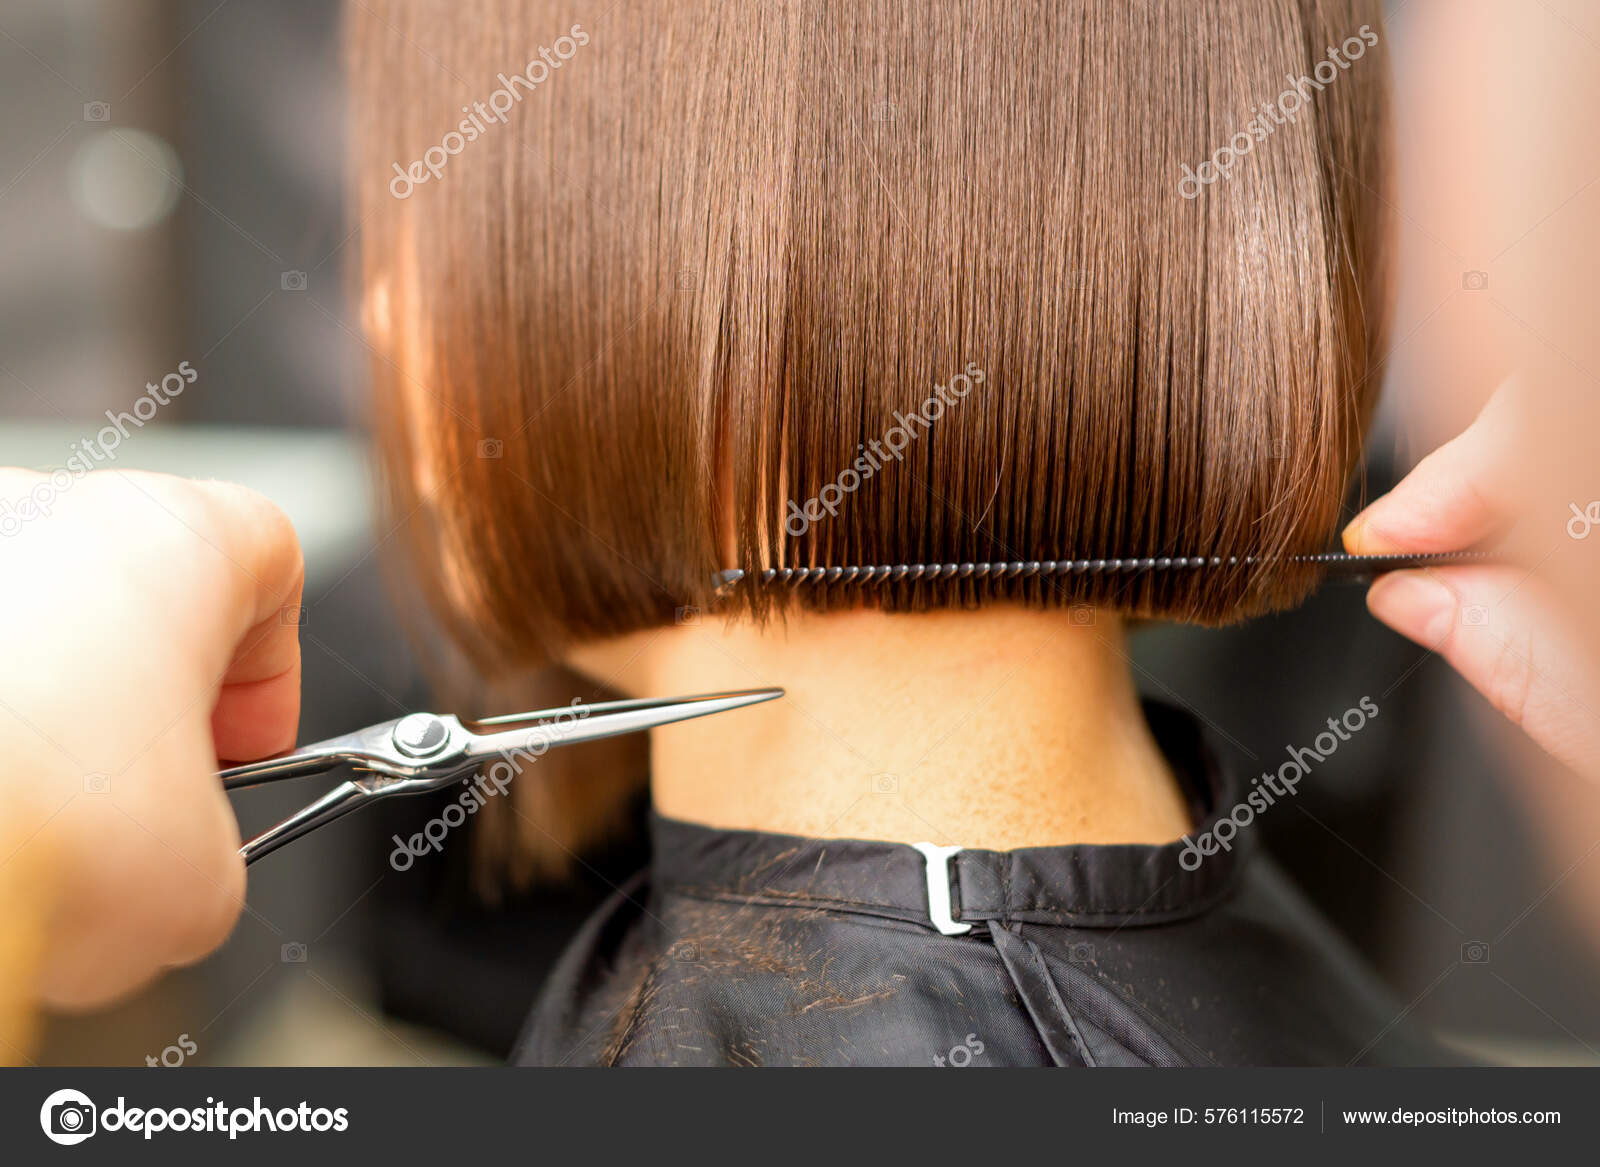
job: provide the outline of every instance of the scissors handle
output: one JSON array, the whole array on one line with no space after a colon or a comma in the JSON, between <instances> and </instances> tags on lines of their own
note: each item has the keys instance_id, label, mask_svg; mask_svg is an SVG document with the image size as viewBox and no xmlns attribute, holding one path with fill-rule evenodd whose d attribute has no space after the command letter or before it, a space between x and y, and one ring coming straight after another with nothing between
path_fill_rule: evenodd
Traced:
<instances>
[{"instance_id":1,"label":"scissors handle","mask_svg":"<svg viewBox=\"0 0 1600 1167\"><path fill-rule=\"evenodd\" d=\"M323 773L342 761L357 761L353 758L345 758L311 749L304 749L222 770L219 774L225 790L237 790L276 780L289 779Z\"/></svg>"},{"instance_id":2,"label":"scissors handle","mask_svg":"<svg viewBox=\"0 0 1600 1167\"><path fill-rule=\"evenodd\" d=\"M438 752L445 752L452 742L460 743L469 736L454 718L442 718L427 714L417 714L367 727L348 734L307 745L274 757L238 765L218 772L225 790L235 790L273 781L303 777L345 766L357 771L380 772L394 777L417 778L431 772L429 762L401 744L401 736L408 725L420 723L437 737Z\"/></svg>"},{"instance_id":3,"label":"scissors handle","mask_svg":"<svg viewBox=\"0 0 1600 1167\"><path fill-rule=\"evenodd\" d=\"M346 781L335 787L285 820L276 824L245 842L238 851L247 865L313 830L362 806L373 793L354 782Z\"/></svg>"}]
</instances>

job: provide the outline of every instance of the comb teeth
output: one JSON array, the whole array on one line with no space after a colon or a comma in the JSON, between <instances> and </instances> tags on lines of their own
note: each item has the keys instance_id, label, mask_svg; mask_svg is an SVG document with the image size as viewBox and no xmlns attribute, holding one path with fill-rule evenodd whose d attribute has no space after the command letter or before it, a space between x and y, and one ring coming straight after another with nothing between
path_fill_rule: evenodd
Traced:
<instances>
[{"instance_id":1,"label":"comb teeth","mask_svg":"<svg viewBox=\"0 0 1600 1167\"><path fill-rule=\"evenodd\" d=\"M1356 556L1340 553L1303 554L1284 557L1165 557L947 563L776 568L762 569L752 577L762 585L788 585L946 580L951 579L1030 578L1041 576L1128 574L1156 571L1247 566L1268 563L1331 568L1342 574L1360 576L1413 567L1440 566L1488 559L1486 552L1464 551L1415 554ZM744 570L735 568L718 572L713 578L718 591L723 591L752 576Z\"/></svg>"}]
</instances>

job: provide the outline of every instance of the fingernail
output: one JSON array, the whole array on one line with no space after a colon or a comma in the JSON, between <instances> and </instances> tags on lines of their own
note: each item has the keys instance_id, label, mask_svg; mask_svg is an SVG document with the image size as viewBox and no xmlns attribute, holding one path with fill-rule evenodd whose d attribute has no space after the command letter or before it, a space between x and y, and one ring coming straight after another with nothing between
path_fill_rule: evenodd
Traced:
<instances>
[{"instance_id":1,"label":"fingernail","mask_svg":"<svg viewBox=\"0 0 1600 1167\"><path fill-rule=\"evenodd\" d=\"M1439 581L1419 572L1406 571L1392 573L1379 579L1368 592L1367 607L1375 617L1399 633L1422 644L1431 645L1443 640L1455 615L1456 596Z\"/></svg>"},{"instance_id":2,"label":"fingernail","mask_svg":"<svg viewBox=\"0 0 1600 1167\"><path fill-rule=\"evenodd\" d=\"M1382 522L1390 508L1390 495L1385 495L1371 503L1354 518L1344 529L1341 535L1344 545L1354 553L1375 554L1402 549L1392 539L1387 537L1382 529Z\"/></svg>"}]
</instances>

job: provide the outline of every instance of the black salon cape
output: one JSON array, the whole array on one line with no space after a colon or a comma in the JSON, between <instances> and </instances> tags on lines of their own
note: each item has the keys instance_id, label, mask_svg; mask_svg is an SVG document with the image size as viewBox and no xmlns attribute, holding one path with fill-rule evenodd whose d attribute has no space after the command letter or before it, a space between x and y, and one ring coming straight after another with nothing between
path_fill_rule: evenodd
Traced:
<instances>
[{"instance_id":1,"label":"black salon cape","mask_svg":"<svg viewBox=\"0 0 1600 1167\"><path fill-rule=\"evenodd\" d=\"M657 817L652 821L653 865L626 885L586 924L545 985L514 1059L533 1065L1023 1066L1450 1064L1460 1060L1413 1029L1400 1006L1270 860L1250 847L1250 830L1201 861L1183 844L1045 847L1003 852L963 850L948 861L952 916L973 926L965 935L943 935L930 920L927 861L913 846L712 829ZM1216 764L1191 718L1153 703L1145 712L1204 832L1241 803L1242 786Z\"/></svg>"}]
</instances>

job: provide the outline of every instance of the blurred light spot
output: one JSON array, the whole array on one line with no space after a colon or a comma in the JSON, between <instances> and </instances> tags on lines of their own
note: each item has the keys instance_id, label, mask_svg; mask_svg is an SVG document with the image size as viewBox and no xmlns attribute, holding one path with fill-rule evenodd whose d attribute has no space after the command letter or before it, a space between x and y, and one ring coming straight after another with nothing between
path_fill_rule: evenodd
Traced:
<instances>
[{"instance_id":1,"label":"blurred light spot","mask_svg":"<svg viewBox=\"0 0 1600 1167\"><path fill-rule=\"evenodd\" d=\"M378 276L369 286L369 291L364 304L365 314L364 322L369 333L387 342L392 334L390 303L387 278Z\"/></svg>"},{"instance_id":2,"label":"blurred light spot","mask_svg":"<svg viewBox=\"0 0 1600 1167\"><path fill-rule=\"evenodd\" d=\"M78 147L71 161L69 187L74 204L88 220L108 228L131 231L149 228L164 219L176 205L181 188L182 165L175 151L163 139L139 130L121 128L92 131Z\"/></svg>"}]
</instances>

